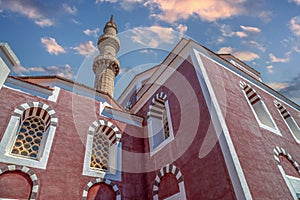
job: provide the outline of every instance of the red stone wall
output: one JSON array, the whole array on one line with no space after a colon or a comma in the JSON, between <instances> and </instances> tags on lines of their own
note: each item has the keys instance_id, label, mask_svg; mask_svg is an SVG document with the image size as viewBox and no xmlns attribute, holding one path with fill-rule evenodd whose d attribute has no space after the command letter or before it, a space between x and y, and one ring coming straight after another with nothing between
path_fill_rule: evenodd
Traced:
<instances>
[{"instance_id":1,"label":"red stone wall","mask_svg":"<svg viewBox=\"0 0 300 200\"><path fill-rule=\"evenodd\" d=\"M280 173L274 158L274 148L277 146L281 147L288 151L299 164L300 158L300 147L294 139L273 102L275 98L250 82L245 81L251 85L261 97L278 127L282 135L280 136L259 126L252 111L247 102L239 83L242 78L210 61L206 58L202 56L201 57L219 103L234 145L246 178L251 194L254 199L292 199L289 191ZM299 124L299 112L283 103L283 104ZM295 174L292 172L287 172L287 174Z\"/></svg>"},{"instance_id":2,"label":"red stone wall","mask_svg":"<svg viewBox=\"0 0 300 200\"><path fill-rule=\"evenodd\" d=\"M38 193L38 199L81 199L86 184L94 177L83 176L82 174L87 133L93 121L101 119L110 121L116 125L124 136L122 140L124 148L128 151L140 151L143 141L142 139L137 140L130 137L128 140L128 135L125 130L131 131L142 132L138 127L129 128L132 126L99 116L99 103L92 99L77 95L67 91L61 90L58 99L56 103L52 102L36 97L5 88L0 89L0 120L0 138L1 140L11 115L16 107L26 102L35 101L39 101L49 105L57 114L59 120L51 150L46 170L43 170L30 167L37 175L40 185ZM111 181L117 185L121 192L122 199L132 199L136 197L140 199L145 199L145 191L143 187L143 174L122 174L122 184L118 181ZM17 182L13 180L9 183L7 178L4 178L9 186ZM13 195L15 190L4 191L9 195ZM0 163L0 167L8 165L4 163Z\"/></svg>"},{"instance_id":3,"label":"red stone wall","mask_svg":"<svg viewBox=\"0 0 300 200\"><path fill-rule=\"evenodd\" d=\"M170 77L153 95L163 91L167 96L169 102L175 139L157 153L150 158L149 153L145 158L147 169L153 171L148 173L146 177L147 183L148 199L152 199L153 194L152 192L155 178L161 168L168 164L172 163L182 172L187 199L235 199L235 195L232 186L216 134L212 124L205 100L193 67L188 59L178 68L177 72ZM152 97L150 97L148 102L139 110L138 115L145 116L151 103ZM166 194L171 194L173 190L165 187L164 191L159 190L158 196ZM145 152L149 152L149 142L145 138ZM162 187L168 183L161 182ZM146 127L144 132L147 133Z\"/></svg>"}]
</instances>

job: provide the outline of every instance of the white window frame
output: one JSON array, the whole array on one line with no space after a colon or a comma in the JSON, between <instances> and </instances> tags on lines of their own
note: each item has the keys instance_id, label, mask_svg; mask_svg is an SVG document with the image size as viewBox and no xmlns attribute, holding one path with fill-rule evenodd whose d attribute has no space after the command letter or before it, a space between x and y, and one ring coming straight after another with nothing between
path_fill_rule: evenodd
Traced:
<instances>
[{"instance_id":1,"label":"white window frame","mask_svg":"<svg viewBox=\"0 0 300 200\"><path fill-rule=\"evenodd\" d=\"M42 169L46 169L47 164L51 149L56 130L56 126L58 121L55 111L51 109L48 105L37 102L30 103L25 103L15 109L6 128L5 132L0 143L0 162L9 163L18 165L22 165L34 168ZM14 144L16 138L18 134L19 127L21 122L21 117L24 111L32 107L36 107L34 108L40 107L51 116L50 123L48 130L44 133L47 133L45 140L44 148L40 148L41 153L38 160L17 155L11 154L11 149Z\"/></svg>"},{"instance_id":2,"label":"white window frame","mask_svg":"<svg viewBox=\"0 0 300 200\"><path fill-rule=\"evenodd\" d=\"M280 136L282 136L282 135L277 126L277 125L274 120L267 107L264 102L254 89L252 87L253 93L254 91L259 98L260 98L258 103L261 103L263 107L263 108L270 119L274 126L274 128L264 124L261 122L257 114L257 113L253 107L253 106L248 98L248 97L242 85L245 84L249 86L247 87L251 87L249 85L242 81L241 80L240 85L243 89L243 93L249 106L251 109L254 115L256 120L261 128L265 129L274 133Z\"/></svg>"},{"instance_id":3,"label":"white window frame","mask_svg":"<svg viewBox=\"0 0 300 200\"><path fill-rule=\"evenodd\" d=\"M154 147L153 135L156 133L153 133L153 128L152 118L149 114L148 116L147 123L148 134L150 150L150 156L152 156L158 152L165 146L173 140L174 140L174 135L172 121L171 117L169 104L165 94L164 93L160 93L159 95L164 97L164 104L166 111L168 124L169 130L169 137L164 139L163 141L154 148L153 145ZM158 96L156 94L156 97L152 99L153 104L154 102ZM151 104L149 108L152 106ZM163 129L163 126L162 127Z\"/></svg>"},{"instance_id":4,"label":"white window frame","mask_svg":"<svg viewBox=\"0 0 300 200\"><path fill-rule=\"evenodd\" d=\"M121 137L121 135L118 128L110 122L108 122L104 120L98 120L93 122L89 129L87 136L86 145L85 155L84 159L83 168L82 174L86 176L96 177L109 179L112 180L121 181L122 161L122 142L120 141ZM113 129L115 135L117 140L114 144L110 144L109 151L109 159L108 164L109 168L108 170L94 169L91 168L90 165L92 153L93 141L94 135L100 125L107 126Z\"/></svg>"},{"instance_id":5,"label":"white window frame","mask_svg":"<svg viewBox=\"0 0 300 200\"><path fill-rule=\"evenodd\" d=\"M298 144L300 144L300 139L297 138L294 133L290 127L290 126L287 121L281 113L281 112L278 107L277 105L280 104L282 107L283 105L276 100L274 100L274 105L276 106L277 110L285 123L293 137ZM287 113L291 116L288 118L290 118L298 129L298 130L300 134L300 130L299 126L294 119L291 114L287 111ZM282 108L286 109L285 107Z\"/></svg>"}]
</instances>

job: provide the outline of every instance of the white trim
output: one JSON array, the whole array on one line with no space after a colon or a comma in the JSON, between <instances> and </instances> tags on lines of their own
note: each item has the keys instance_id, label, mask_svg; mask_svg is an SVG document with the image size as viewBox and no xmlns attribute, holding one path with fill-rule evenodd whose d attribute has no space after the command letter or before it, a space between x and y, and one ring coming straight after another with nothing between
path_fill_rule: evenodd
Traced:
<instances>
[{"instance_id":1,"label":"white trim","mask_svg":"<svg viewBox=\"0 0 300 200\"><path fill-rule=\"evenodd\" d=\"M60 88L55 86L54 87L52 93L52 95L48 97L48 100L53 102L57 102L58 96L59 98Z\"/></svg>"},{"instance_id":2,"label":"white trim","mask_svg":"<svg viewBox=\"0 0 300 200\"><path fill-rule=\"evenodd\" d=\"M277 165L282 176L288 188L289 189L292 196L294 200L298 200L297 194L295 190L294 189L294 188L291 183L288 179L287 175L286 175L284 170L282 166L278 164L279 165Z\"/></svg>"},{"instance_id":3,"label":"white trim","mask_svg":"<svg viewBox=\"0 0 300 200\"><path fill-rule=\"evenodd\" d=\"M252 199L252 197L245 177L235 149L228 129L216 96L215 95L213 88L211 84L205 68L200 57L201 52L195 49L191 49L191 55L195 69L197 66L196 73L207 104L217 135L219 135L219 141L224 158L232 183L237 199Z\"/></svg>"}]
</instances>

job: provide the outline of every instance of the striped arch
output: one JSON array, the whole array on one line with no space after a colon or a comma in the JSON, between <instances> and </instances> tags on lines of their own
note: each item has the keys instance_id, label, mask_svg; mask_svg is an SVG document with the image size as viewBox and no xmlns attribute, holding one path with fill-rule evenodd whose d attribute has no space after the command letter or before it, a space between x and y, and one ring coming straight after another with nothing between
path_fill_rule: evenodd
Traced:
<instances>
[{"instance_id":1,"label":"striped arch","mask_svg":"<svg viewBox=\"0 0 300 200\"><path fill-rule=\"evenodd\" d=\"M252 87L244 82L245 81L240 81L240 86L242 87L246 94L251 104L252 105L253 105L259 101L260 101L261 98L260 97Z\"/></svg>"},{"instance_id":2,"label":"striped arch","mask_svg":"<svg viewBox=\"0 0 300 200\"><path fill-rule=\"evenodd\" d=\"M121 200L121 194L119 189L117 185L111 182L110 180L102 178L95 178L88 182L88 183L85 187L83 191L82 200L86 200L87 198L88 192L90 188L94 185L98 183L104 183L110 186L114 191L116 195L116 200Z\"/></svg>"},{"instance_id":3,"label":"striped arch","mask_svg":"<svg viewBox=\"0 0 300 200\"><path fill-rule=\"evenodd\" d=\"M277 108L280 112L284 119L286 119L290 117L290 114L282 104L275 100L274 103Z\"/></svg>"},{"instance_id":4,"label":"striped arch","mask_svg":"<svg viewBox=\"0 0 300 200\"><path fill-rule=\"evenodd\" d=\"M294 159L290 153L289 153L284 149L280 147L276 146L276 148L274 150L274 157L277 163L277 164L281 166L279 156L282 155L286 157L292 164L298 172L299 176L300 174L300 167L296 160Z\"/></svg>"},{"instance_id":5,"label":"striped arch","mask_svg":"<svg viewBox=\"0 0 300 200\"><path fill-rule=\"evenodd\" d=\"M28 117L29 116L33 115L39 117L44 120L46 126L45 127L46 130L49 126L53 126L56 127L58 122L58 119L56 113L53 109L51 109L49 105L39 102L29 102L21 105L16 108L15 109L12 115L15 116L19 117L21 120L22 121Z\"/></svg>"},{"instance_id":6,"label":"striped arch","mask_svg":"<svg viewBox=\"0 0 300 200\"><path fill-rule=\"evenodd\" d=\"M0 168L0 175L6 172L16 171L20 171L28 175L30 178L32 182L32 188L30 198L30 200L34 200L38 198L37 197L39 186L39 181L37 176L35 172L27 167L26 166L14 165L9 165Z\"/></svg>"},{"instance_id":7,"label":"striped arch","mask_svg":"<svg viewBox=\"0 0 300 200\"><path fill-rule=\"evenodd\" d=\"M154 98L153 96L152 103L149 107L149 110L147 114L148 119L150 116L153 117L159 118L161 117L156 115L162 115L164 108L165 110L165 106L164 104L167 100L167 95L165 93L161 92L157 94L156 94Z\"/></svg>"},{"instance_id":8,"label":"striped arch","mask_svg":"<svg viewBox=\"0 0 300 200\"><path fill-rule=\"evenodd\" d=\"M113 144L114 144L121 139L121 135L119 129L112 123L108 121L102 120L97 120L99 121L94 121L91 126L90 126L88 130L88 134L94 136L94 134L98 132L101 128L107 127L109 128L104 129L104 132L103 132L109 139L112 145Z\"/></svg>"},{"instance_id":9,"label":"striped arch","mask_svg":"<svg viewBox=\"0 0 300 200\"><path fill-rule=\"evenodd\" d=\"M180 191L181 194L182 192L182 198L186 199L185 194L184 187L184 183L182 174L180 170L176 166L172 164L169 164L161 168L156 177L154 182L153 191L153 200L157 200L158 198L158 192L160 183L162 179L165 174L169 173L173 174L176 178L177 179Z\"/></svg>"}]
</instances>

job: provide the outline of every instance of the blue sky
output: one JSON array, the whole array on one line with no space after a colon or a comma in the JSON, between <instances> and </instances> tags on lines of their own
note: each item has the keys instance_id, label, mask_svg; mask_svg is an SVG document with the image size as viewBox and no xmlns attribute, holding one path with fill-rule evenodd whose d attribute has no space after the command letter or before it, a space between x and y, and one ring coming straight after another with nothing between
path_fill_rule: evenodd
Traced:
<instances>
[{"instance_id":1,"label":"blue sky","mask_svg":"<svg viewBox=\"0 0 300 200\"><path fill-rule=\"evenodd\" d=\"M0 41L8 43L21 61L21 66L15 67L12 73L16 75L44 75L57 74L93 86L92 60L97 53L97 39L102 33L103 27L113 13L118 28L121 47L118 57L121 63L121 72L117 79L116 84L119 88L136 72L154 65L160 63L182 37L191 38L217 53L231 53L252 67L261 72L263 81L299 104L300 98L300 0L208 0L204 1L196 0L104 0L89 1L79 0L70 1L63 0L41 1L33 0L0 0L0 22L1 28Z\"/></svg>"}]
</instances>

